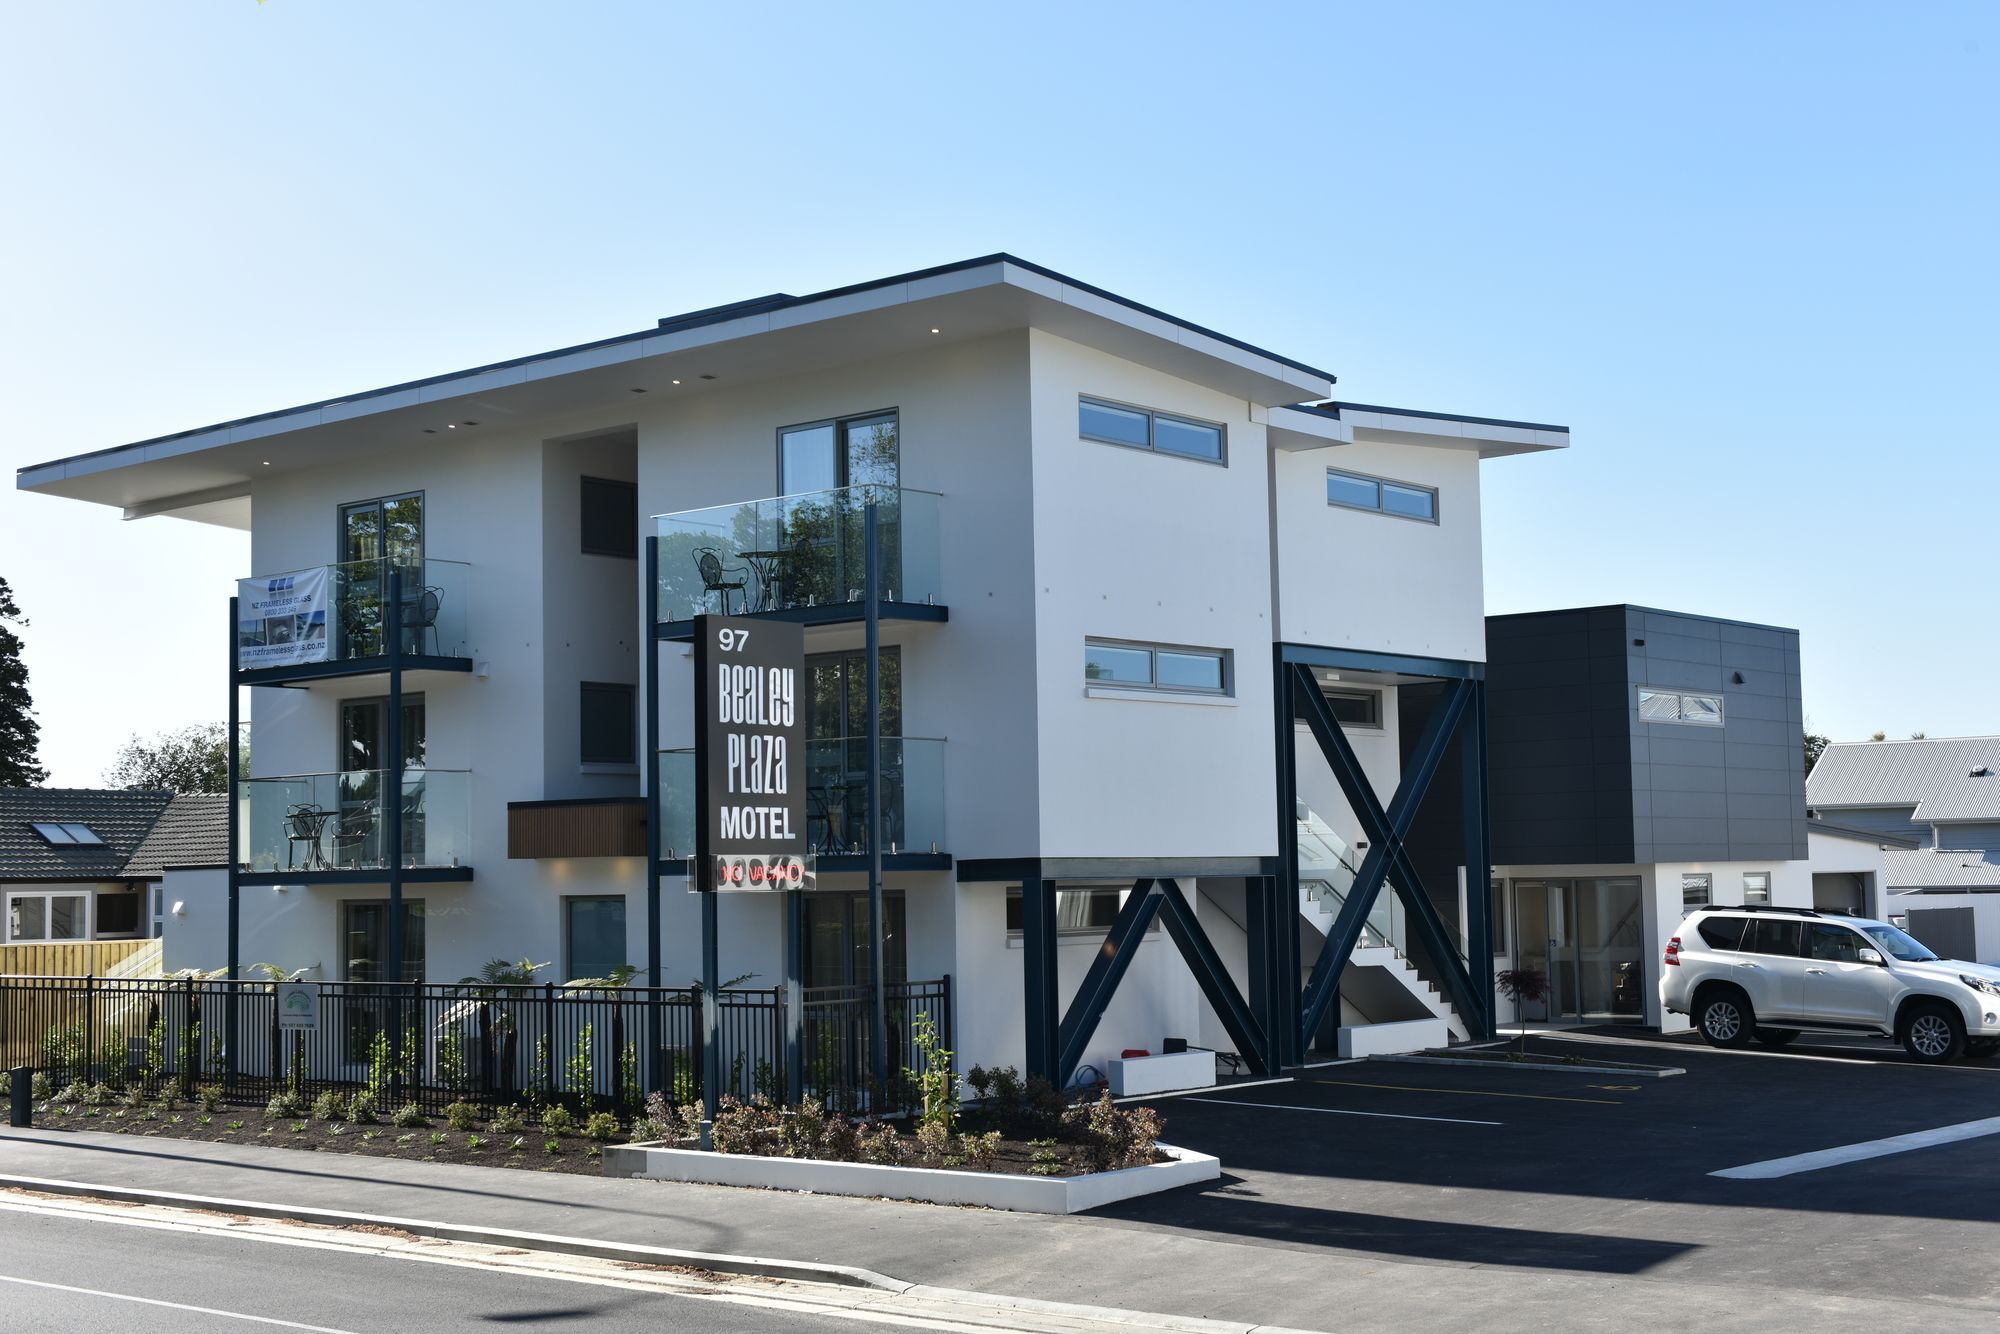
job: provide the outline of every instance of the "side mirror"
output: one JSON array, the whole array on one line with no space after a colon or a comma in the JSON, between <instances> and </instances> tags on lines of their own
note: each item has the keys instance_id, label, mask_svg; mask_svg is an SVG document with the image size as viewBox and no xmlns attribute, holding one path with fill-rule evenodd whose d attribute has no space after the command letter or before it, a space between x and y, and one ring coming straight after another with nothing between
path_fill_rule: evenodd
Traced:
<instances>
[{"instance_id":1,"label":"side mirror","mask_svg":"<svg viewBox=\"0 0 2000 1334\"><path fill-rule=\"evenodd\" d=\"M1859 962L1880 966L1886 966L1886 961L1883 955L1877 950L1863 947L1858 953Z\"/></svg>"}]
</instances>

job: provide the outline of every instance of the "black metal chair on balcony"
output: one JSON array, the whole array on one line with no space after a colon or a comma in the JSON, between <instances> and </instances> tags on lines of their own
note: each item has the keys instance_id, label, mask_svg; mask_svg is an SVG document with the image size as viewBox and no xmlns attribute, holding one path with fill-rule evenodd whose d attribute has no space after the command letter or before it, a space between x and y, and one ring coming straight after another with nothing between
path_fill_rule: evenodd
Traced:
<instances>
[{"instance_id":1,"label":"black metal chair on balcony","mask_svg":"<svg viewBox=\"0 0 2000 1334\"><path fill-rule=\"evenodd\" d=\"M287 843L287 869L326 870L321 840L330 813L315 803L293 803L287 808L285 827ZM295 867L295 860L303 853L303 867Z\"/></svg>"},{"instance_id":2,"label":"black metal chair on balcony","mask_svg":"<svg viewBox=\"0 0 2000 1334\"><path fill-rule=\"evenodd\" d=\"M703 582L705 592L720 594L721 614L732 615L729 593L733 591L744 595L747 609L747 589L750 571L745 567L726 567L717 550L708 546L695 550L694 559Z\"/></svg>"},{"instance_id":3,"label":"black metal chair on balcony","mask_svg":"<svg viewBox=\"0 0 2000 1334\"><path fill-rule=\"evenodd\" d=\"M406 632L415 631L411 639L415 651L422 652L426 630L430 636L433 655L440 656L437 623L445 590L436 586L424 586L406 591L403 597L402 624Z\"/></svg>"},{"instance_id":4,"label":"black metal chair on balcony","mask_svg":"<svg viewBox=\"0 0 2000 1334\"><path fill-rule=\"evenodd\" d=\"M357 863L357 855L362 853L378 831L377 800L370 798L340 812L332 834L334 867L338 869L353 868Z\"/></svg>"}]
</instances>

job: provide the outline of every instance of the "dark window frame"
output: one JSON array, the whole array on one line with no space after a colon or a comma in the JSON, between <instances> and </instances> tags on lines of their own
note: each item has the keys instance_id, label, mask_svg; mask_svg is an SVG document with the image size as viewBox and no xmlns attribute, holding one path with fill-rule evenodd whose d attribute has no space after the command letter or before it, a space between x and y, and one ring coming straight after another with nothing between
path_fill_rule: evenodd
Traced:
<instances>
[{"instance_id":1,"label":"dark window frame","mask_svg":"<svg viewBox=\"0 0 2000 1334\"><path fill-rule=\"evenodd\" d=\"M1130 885L1078 885L1058 890L1058 939L1092 938L1101 940L1106 936L1124 902L1123 895L1132 892ZM1023 938L1025 916L1023 888L1010 886L1006 891L1003 919L1007 938L1011 941ZM1062 897L1086 895L1092 901L1085 917L1102 916L1102 924L1091 922L1081 925L1062 925ZM1147 926L1146 934L1151 937L1161 929L1160 915L1156 913ZM1097 906L1107 903L1108 912Z\"/></svg>"},{"instance_id":2,"label":"dark window frame","mask_svg":"<svg viewBox=\"0 0 2000 1334\"><path fill-rule=\"evenodd\" d=\"M1080 439L1137 451L1227 468L1230 460L1228 427L1226 423L1200 418L1184 413L1164 411L1094 395L1078 394L1078 426ZM1142 415L1146 418L1147 443L1143 445L1089 432L1083 425L1083 410L1089 405ZM1176 424L1217 431L1219 456L1214 457L1161 447L1158 442L1158 422L1163 419Z\"/></svg>"},{"instance_id":3,"label":"dark window frame","mask_svg":"<svg viewBox=\"0 0 2000 1334\"><path fill-rule=\"evenodd\" d=\"M580 764L597 765L636 766L638 762L638 731L637 686L629 683L615 682L579 681L578 686L578 755ZM585 725L585 699L594 692L606 696L617 693L627 700L631 725L627 735L628 750L623 756L593 755L588 750L588 730Z\"/></svg>"},{"instance_id":4,"label":"dark window frame","mask_svg":"<svg viewBox=\"0 0 2000 1334\"><path fill-rule=\"evenodd\" d=\"M833 427L835 454L835 490L844 490L853 484L848 432L850 428L888 418L894 421L897 435L896 476L894 483L869 483L900 489L902 452L901 417L899 405L881 409L843 414L778 426L775 433L775 457L779 496L817 494L812 491L794 492L787 483L785 476L785 439L788 434L824 427Z\"/></svg>"},{"instance_id":5,"label":"dark window frame","mask_svg":"<svg viewBox=\"0 0 2000 1334\"><path fill-rule=\"evenodd\" d=\"M616 893L562 895L560 899L561 948L565 982L582 978L610 976L610 968L599 972L578 971L573 953L574 943L571 916L571 908L578 903L615 903L619 909L621 924L624 928L626 950L630 949L630 923L628 919L629 904L625 895ZM630 958L620 958L613 967L630 964Z\"/></svg>"},{"instance_id":6,"label":"dark window frame","mask_svg":"<svg viewBox=\"0 0 2000 1334\"><path fill-rule=\"evenodd\" d=\"M1343 727L1358 727L1366 730L1385 731L1381 692L1357 687L1328 687L1323 685L1320 692L1329 702L1330 710L1334 699L1364 700L1368 702L1369 720L1356 722L1336 717Z\"/></svg>"},{"instance_id":7,"label":"dark window frame","mask_svg":"<svg viewBox=\"0 0 2000 1334\"><path fill-rule=\"evenodd\" d=\"M581 554L636 560L640 551L638 504L638 490L636 482L585 474L579 476L579 542ZM629 502L627 513L630 519L630 548L593 545L591 491L593 487L614 489ZM621 523L618 531L622 534L626 531Z\"/></svg>"}]
</instances>

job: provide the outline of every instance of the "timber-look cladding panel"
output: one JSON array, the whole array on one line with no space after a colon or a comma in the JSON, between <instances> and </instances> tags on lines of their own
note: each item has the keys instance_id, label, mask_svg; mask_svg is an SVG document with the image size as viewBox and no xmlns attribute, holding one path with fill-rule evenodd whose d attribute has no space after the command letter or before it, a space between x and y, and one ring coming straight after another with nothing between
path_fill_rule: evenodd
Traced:
<instances>
[{"instance_id":1,"label":"timber-look cladding panel","mask_svg":"<svg viewBox=\"0 0 2000 1334\"><path fill-rule=\"evenodd\" d=\"M646 803L640 798L625 800L510 804L508 811L508 858L515 859L574 857L638 857L646 854Z\"/></svg>"},{"instance_id":2,"label":"timber-look cladding panel","mask_svg":"<svg viewBox=\"0 0 2000 1334\"><path fill-rule=\"evenodd\" d=\"M148 939L123 940L0 944L0 976L66 977L103 976L106 971L148 944Z\"/></svg>"}]
</instances>

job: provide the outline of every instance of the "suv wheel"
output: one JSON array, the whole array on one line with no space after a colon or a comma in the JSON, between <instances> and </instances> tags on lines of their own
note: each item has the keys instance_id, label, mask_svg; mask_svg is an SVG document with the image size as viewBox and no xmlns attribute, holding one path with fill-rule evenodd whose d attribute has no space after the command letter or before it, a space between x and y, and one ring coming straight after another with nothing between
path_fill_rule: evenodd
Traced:
<instances>
[{"instance_id":1,"label":"suv wheel","mask_svg":"<svg viewBox=\"0 0 2000 1334\"><path fill-rule=\"evenodd\" d=\"M1755 1035L1756 1040L1760 1045L1775 1049L1780 1049L1790 1045L1800 1034L1799 1030L1776 1028L1758 1028Z\"/></svg>"},{"instance_id":2,"label":"suv wheel","mask_svg":"<svg viewBox=\"0 0 2000 1334\"><path fill-rule=\"evenodd\" d=\"M1733 988L1717 988L1704 994L1697 1006L1696 1023L1704 1040L1710 1045L1721 1048L1739 1048L1748 1043L1755 1029L1754 1019L1745 996Z\"/></svg>"},{"instance_id":3,"label":"suv wheel","mask_svg":"<svg viewBox=\"0 0 2000 1334\"><path fill-rule=\"evenodd\" d=\"M1956 1059L1965 1049L1965 1037L1962 1020L1952 1007L1933 1002L1914 1007L1908 1014L1903 1024L1902 1043L1913 1059L1925 1063L1943 1063Z\"/></svg>"}]
</instances>

